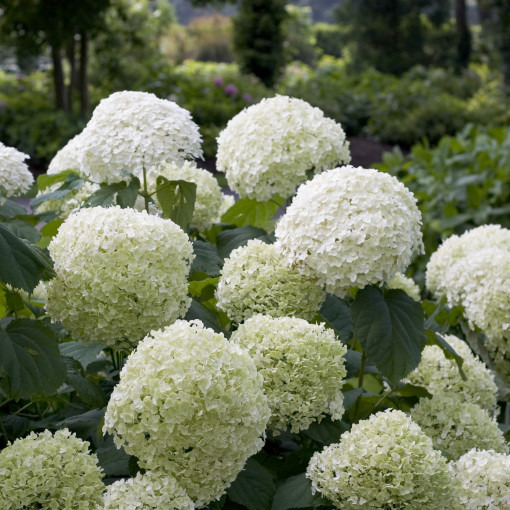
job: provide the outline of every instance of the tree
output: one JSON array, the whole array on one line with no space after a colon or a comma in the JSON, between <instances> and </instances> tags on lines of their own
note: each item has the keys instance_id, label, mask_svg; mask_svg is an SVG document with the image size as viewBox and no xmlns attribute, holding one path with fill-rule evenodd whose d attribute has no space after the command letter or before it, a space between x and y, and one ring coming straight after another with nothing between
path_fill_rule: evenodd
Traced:
<instances>
[{"instance_id":1,"label":"tree","mask_svg":"<svg viewBox=\"0 0 510 510\"><path fill-rule=\"evenodd\" d=\"M471 32L469 28L467 17L466 2L465 0L455 0L455 16L457 32L457 67L460 71L468 66L471 53Z\"/></svg>"}]
</instances>

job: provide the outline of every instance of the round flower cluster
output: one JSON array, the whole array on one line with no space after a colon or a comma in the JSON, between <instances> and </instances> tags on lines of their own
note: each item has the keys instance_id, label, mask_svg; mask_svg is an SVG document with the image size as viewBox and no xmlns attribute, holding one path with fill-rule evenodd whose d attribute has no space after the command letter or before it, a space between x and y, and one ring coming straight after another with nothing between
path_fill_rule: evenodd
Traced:
<instances>
[{"instance_id":1,"label":"round flower cluster","mask_svg":"<svg viewBox=\"0 0 510 510\"><path fill-rule=\"evenodd\" d=\"M455 488L455 500L452 506L452 510L499 510L510 508L510 456L492 451L481 451L472 449L457 461L451 464L452 477Z\"/></svg>"},{"instance_id":2,"label":"round flower cluster","mask_svg":"<svg viewBox=\"0 0 510 510\"><path fill-rule=\"evenodd\" d=\"M53 434L47 430L39 434L32 432L29 436L15 441L0 452L0 484L3 510L13 510L39 508L50 510L97 510L102 507L104 486L102 482L102 472L97 463L97 457L89 452L89 443L83 441L65 429L57 431Z\"/></svg>"},{"instance_id":3,"label":"round flower cluster","mask_svg":"<svg viewBox=\"0 0 510 510\"><path fill-rule=\"evenodd\" d=\"M303 274L317 278L321 285L325 284L327 291L343 297L351 286L361 288L367 285L387 281L397 273L405 271L414 255L422 251L421 216L412 193L394 177L374 170L345 166L322 173L300 187L292 203L276 227L277 247Z\"/></svg>"},{"instance_id":4,"label":"round flower cluster","mask_svg":"<svg viewBox=\"0 0 510 510\"><path fill-rule=\"evenodd\" d=\"M147 186L150 193L155 192L157 188L156 180L158 176L162 176L170 180L183 180L197 184L195 206L192 219L191 224L200 230L204 230L213 223L219 214L222 201L222 196L221 189L217 181L210 172L204 169L198 168L194 162L185 162L180 166L174 163L167 163L153 169L151 171L147 177ZM154 195L156 205L161 208L156 195Z\"/></svg>"},{"instance_id":5,"label":"round flower cluster","mask_svg":"<svg viewBox=\"0 0 510 510\"><path fill-rule=\"evenodd\" d=\"M85 208L69 217L49 245L50 254L53 260L56 277L47 284L47 311L53 321L60 321L75 339L87 343L100 343L105 346L125 349L133 346L151 330L170 324L187 312L191 301L187 293L188 286L187 278L194 255L192 246L184 232L170 220L164 219L131 209L122 209L118 206L109 208Z\"/></svg>"},{"instance_id":6,"label":"round flower cluster","mask_svg":"<svg viewBox=\"0 0 510 510\"><path fill-rule=\"evenodd\" d=\"M79 154L81 146L81 140L80 133L68 141L67 144L58 151L50 162L47 172L48 175L55 175L65 171L71 170L81 175L80 170Z\"/></svg>"},{"instance_id":7,"label":"round flower cluster","mask_svg":"<svg viewBox=\"0 0 510 510\"><path fill-rule=\"evenodd\" d=\"M345 345L336 338L333 330L325 328L323 324L318 325L310 324L303 319L286 317L278 318L258 315L249 319L232 334L231 341L248 350L264 380L264 387L272 413L268 426L276 432L290 428L293 433L307 429L314 420L320 421L328 413L334 420L339 420L343 414L343 396L341 390L346 373L343 357L347 350Z\"/></svg>"},{"instance_id":8,"label":"round flower cluster","mask_svg":"<svg viewBox=\"0 0 510 510\"><path fill-rule=\"evenodd\" d=\"M104 500L104 510L194 510L194 504L182 488L178 484L174 478L157 472L148 471L144 474L138 473L135 478L117 481L108 487Z\"/></svg>"},{"instance_id":9,"label":"round flower cluster","mask_svg":"<svg viewBox=\"0 0 510 510\"><path fill-rule=\"evenodd\" d=\"M216 293L219 308L226 312L229 318L236 323L240 323L254 315L260 313L276 317L294 316L309 320L313 319L318 312L325 297L325 293L312 278L301 274L289 264L285 258L281 256L274 245L270 245L258 240L250 240L246 246L235 249L225 261L221 274Z\"/></svg>"},{"instance_id":10,"label":"round flower cluster","mask_svg":"<svg viewBox=\"0 0 510 510\"><path fill-rule=\"evenodd\" d=\"M399 272L386 282L388 288L393 289L400 289L407 293L412 299L416 301L420 301L420 296L421 292L418 286L412 278L407 277Z\"/></svg>"},{"instance_id":11,"label":"round flower cluster","mask_svg":"<svg viewBox=\"0 0 510 510\"><path fill-rule=\"evenodd\" d=\"M39 214L53 210L60 219L65 219L74 211L80 208L83 203L95 192L100 189L99 184L85 181L80 189L75 189L71 191L62 199L53 199L47 200L37 205L36 209ZM39 196L53 192L61 188L62 182L58 182L53 184L46 188L38 192L37 196Z\"/></svg>"},{"instance_id":12,"label":"round flower cluster","mask_svg":"<svg viewBox=\"0 0 510 510\"><path fill-rule=\"evenodd\" d=\"M171 101L159 99L152 93L123 91L117 92L102 100L93 113L91 120L73 143L78 149L78 158L81 173L93 182L102 183L112 183L122 181L128 178L128 172L142 179L144 167L147 170L165 161L169 161L180 164L187 159L201 157L201 138L198 127L192 120L190 113Z\"/></svg>"},{"instance_id":13,"label":"round flower cluster","mask_svg":"<svg viewBox=\"0 0 510 510\"><path fill-rule=\"evenodd\" d=\"M202 506L220 497L242 469L247 459L265 444L262 439L270 412L263 390L263 381L248 353L222 335L204 327L200 321L178 321L172 325L160 331L152 331L129 357L120 374L120 381L114 389L107 408L103 431L113 434L115 443L139 459L139 465L146 469L157 469L175 478L198 507Z\"/></svg>"},{"instance_id":14,"label":"round flower cluster","mask_svg":"<svg viewBox=\"0 0 510 510\"><path fill-rule=\"evenodd\" d=\"M467 379L462 379L455 361L447 359L441 348L437 346L427 346L423 349L421 361L416 369L406 376L405 382L410 384L424 387L433 395L450 392L463 401L477 404L494 415L497 409L497 387L494 380L494 375L485 365L473 355L468 345L463 340L449 334L445 339L463 359L462 367Z\"/></svg>"},{"instance_id":15,"label":"round flower cluster","mask_svg":"<svg viewBox=\"0 0 510 510\"><path fill-rule=\"evenodd\" d=\"M500 453L508 453L508 447L502 432L499 428L495 418L491 417L487 411L476 404L465 402L459 402L457 395L453 393L435 394L431 399L422 398L419 402L411 411L412 418L433 441L435 447L441 450L451 460L459 459L464 453L475 447L483 449L492 449Z\"/></svg>"},{"instance_id":16,"label":"round flower cluster","mask_svg":"<svg viewBox=\"0 0 510 510\"><path fill-rule=\"evenodd\" d=\"M33 177L24 160L30 157L14 148L6 146L0 142L0 195L7 197L17 196L27 192L34 181Z\"/></svg>"},{"instance_id":17,"label":"round flower cluster","mask_svg":"<svg viewBox=\"0 0 510 510\"><path fill-rule=\"evenodd\" d=\"M235 198L233 195L223 194L222 192L220 209L214 223L218 223L221 222L221 218L223 214L229 210L235 203Z\"/></svg>"},{"instance_id":18,"label":"round flower cluster","mask_svg":"<svg viewBox=\"0 0 510 510\"><path fill-rule=\"evenodd\" d=\"M353 425L351 431L343 434L339 443L328 446L321 452L314 453L307 470L307 476L312 482L312 490L320 492L338 508L344 510L390 509L388 508L431 510L446 509L451 499L451 480L446 461L439 451L434 450L431 441L410 418L401 411L389 410L372 415L369 419Z\"/></svg>"},{"instance_id":19,"label":"round flower cluster","mask_svg":"<svg viewBox=\"0 0 510 510\"><path fill-rule=\"evenodd\" d=\"M285 198L293 195L297 186L307 180L307 172L311 170L318 172L350 161L349 145L345 138L345 134L341 126L334 121L325 117L321 110L313 107L303 100L282 96L261 100L263 101L245 109L228 122L227 126L218 137L217 167L219 171L225 172L230 188L241 196L263 201L269 200L273 195L278 194Z\"/></svg>"}]
</instances>

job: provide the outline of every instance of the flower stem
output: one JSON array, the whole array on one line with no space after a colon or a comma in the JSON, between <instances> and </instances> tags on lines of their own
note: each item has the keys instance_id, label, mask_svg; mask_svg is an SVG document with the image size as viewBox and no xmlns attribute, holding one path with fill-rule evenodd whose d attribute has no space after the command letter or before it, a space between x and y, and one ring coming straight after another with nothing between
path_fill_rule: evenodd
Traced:
<instances>
[{"instance_id":1,"label":"flower stem","mask_svg":"<svg viewBox=\"0 0 510 510\"><path fill-rule=\"evenodd\" d=\"M145 206L145 210L149 213L149 196L147 186L147 178L145 165L142 166L143 170L143 190L144 188L143 194Z\"/></svg>"}]
</instances>

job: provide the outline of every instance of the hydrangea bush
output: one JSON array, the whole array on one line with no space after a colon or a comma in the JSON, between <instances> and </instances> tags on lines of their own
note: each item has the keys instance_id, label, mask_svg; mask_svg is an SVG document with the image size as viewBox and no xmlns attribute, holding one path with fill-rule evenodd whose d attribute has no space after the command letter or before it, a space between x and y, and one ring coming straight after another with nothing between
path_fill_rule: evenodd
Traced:
<instances>
[{"instance_id":1,"label":"hydrangea bush","mask_svg":"<svg viewBox=\"0 0 510 510\"><path fill-rule=\"evenodd\" d=\"M25 161L29 156L12 147L8 147L0 142L0 195L6 197L10 197L26 193L34 181L33 177Z\"/></svg>"}]
</instances>

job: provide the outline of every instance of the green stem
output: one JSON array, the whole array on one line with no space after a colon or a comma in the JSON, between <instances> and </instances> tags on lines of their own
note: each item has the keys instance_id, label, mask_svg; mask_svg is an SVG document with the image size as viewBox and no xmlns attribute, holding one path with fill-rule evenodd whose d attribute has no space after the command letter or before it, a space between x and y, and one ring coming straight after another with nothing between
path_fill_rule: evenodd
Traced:
<instances>
[{"instance_id":1,"label":"green stem","mask_svg":"<svg viewBox=\"0 0 510 510\"><path fill-rule=\"evenodd\" d=\"M0 403L0 408L9 403L12 399L6 399L6 400Z\"/></svg>"},{"instance_id":2,"label":"green stem","mask_svg":"<svg viewBox=\"0 0 510 510\"><path fill-rule=\"evenodd\" d=\"M34 403L33 402L32 400L31 402L30 402L15 412L14 415L18 415L20 413Z\"/></svg>"},{"instance_id":3,"label":"green stem","mask_svg":"<svg viewBox=\"0 0 510 510\"><path fill-rule=\"evenodd\" d=\"M149 198L147 186L147 178L145 165L143 165L143 186L144 190L143 194L145 205L145 209L149 214Z\"/></svg>"}]
</instances>

